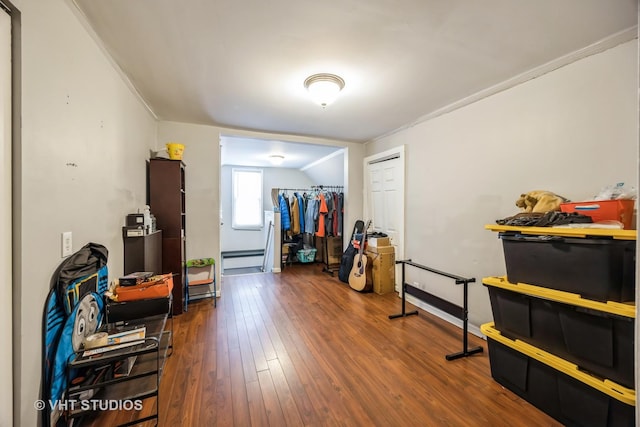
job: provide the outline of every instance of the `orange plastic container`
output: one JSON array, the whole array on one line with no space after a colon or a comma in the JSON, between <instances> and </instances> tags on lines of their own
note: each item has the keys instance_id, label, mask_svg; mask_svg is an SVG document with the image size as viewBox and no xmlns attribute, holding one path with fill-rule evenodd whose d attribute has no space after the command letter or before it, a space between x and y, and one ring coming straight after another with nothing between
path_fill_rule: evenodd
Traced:
<instances>
[{"instance_id":1,"label":"orange plastic container","mask_svg":"<svg viewBox=\"0 0 640 427\"><path fill-rule=\"evenodd\" d=\"M590 216L594 222L609 220L614 220L622 222L625 229L631 229L632 224L635 200L602 200L600 201L589 201L573 203L562 203L560 207L562 212L570 213L574 212Z\"/></svg>"},{"instance_id":2,"label":"orange plastic container","mask_svg":"<svg viewBox=\"0 0 640 427\"><path fill-rule=\"evenodd\" d=\"M116 293L118 302L131 301L146 299L167 297L172 292L173 286L173 281L172 274L167 274L160 276L155 276L151 279L138 285L132 286L116 286L115 293Z\"/></svg>"}]
</instances>

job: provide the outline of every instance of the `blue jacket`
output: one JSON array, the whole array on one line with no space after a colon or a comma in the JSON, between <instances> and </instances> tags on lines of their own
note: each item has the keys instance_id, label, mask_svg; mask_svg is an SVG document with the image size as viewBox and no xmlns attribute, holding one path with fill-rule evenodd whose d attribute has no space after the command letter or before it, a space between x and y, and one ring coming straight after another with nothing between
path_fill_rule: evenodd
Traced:
<instances>
[{"instance_id":1,"label":"blue jacket","mask_svg":"<svg viewBox=\"0 0 640 427\"><path fill-rule=\"evenodd\" d=\"M281 194L278 196L281 216L281 228L285 231L290 229L291 227L289 212L288 208L287 203L283 196Z\"/></svg>"}]
</instances>

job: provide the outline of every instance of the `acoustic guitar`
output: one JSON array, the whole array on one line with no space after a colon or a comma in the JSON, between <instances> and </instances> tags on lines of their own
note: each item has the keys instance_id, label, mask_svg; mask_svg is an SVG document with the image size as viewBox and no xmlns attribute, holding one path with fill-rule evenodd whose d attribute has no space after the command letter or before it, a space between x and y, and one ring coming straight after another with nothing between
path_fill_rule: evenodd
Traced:
<instances>
[{"instance_id":1,"label":"acoustic guitar","mask_svg":"<svg viewBox=\"0 0 640 427\"><path fill-rule=\"evenodd\" d=\"M369 220L364 228L362 232L358 253L355 260L349 276L349 284L352 289L361 292L367 292L372 290L372 278L367 278L367 256L363 254L367 231L370 225L371 221Z\"/></svg>"}]
</instances>

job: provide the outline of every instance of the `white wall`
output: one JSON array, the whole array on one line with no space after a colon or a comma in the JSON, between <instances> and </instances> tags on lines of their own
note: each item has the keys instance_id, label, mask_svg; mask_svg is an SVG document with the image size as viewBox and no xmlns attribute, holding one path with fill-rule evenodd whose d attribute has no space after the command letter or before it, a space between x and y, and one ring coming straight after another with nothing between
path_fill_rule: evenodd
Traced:
<instances>
[{"instance_id":1,"label":"white wall","mask_svg":"<svg viewBox=\"0 0 640 427\"><path fill-rule=\"evenodd\" d=\"M219 244L220 204L218 198L218 193L220 185L220 149L219 142L220 128L210 126L160 121L158 125L158 149L163 149L167 142L173 141L185 144L185 150L183 154L183 161L186 165L185 175L186 187L186 203L187 217L186 230L187 258L213 257L217 259L220 251Z\"/></svg>"},{"instance_id":2,"label":"white wall","mask_svg":"<svg viewBox=\"0 0 640 427\"><path fill-rule=\"evenodd\" d=\"M504 257L497 235L485 230L484 225L516 213L515 201L522 192L540 189L550 190L577 201L591 198L605 185L623 181L634 187L638 181L637 44L635 40L576 62L493 96L367 144L367 154L371 155L402 144L406 144L406 257L428 266L463 276L477 278L478 282L470 286L470 323L477 325L492 320L488 293L481 283L481 277L505 274ZM413 271L407 281L418 281L427 290L453 302L462 302L461 289L448 280Z\"/></svg>"},{"instance_id":3,"label":"white wall","mask_svg":"<svg viewBox=\"0 0 640 427\"><path fill-rule=\"evenodd\" d=\"M100 243L108 247L110 279L121 275L123 268L123 248L121 231L126 215L145 204L145 161L156 140L156 121L129 88L98 46L85 30L67 2L60 0L43 1L13 1L21 11L22 63L22 123L21 146L17 148L22 161L16 168L21 187L19 211L21 227L15 231L20 239L14 255L19 261L14 311L16 341L14 351L16 364L15 423L22 426L36 426L38 418L33 402L39 398L42 344L42 313L52 274L61 261L61 231L73 232L73 251L77 250L90 241Z\"/></svg>"}]
</instances>

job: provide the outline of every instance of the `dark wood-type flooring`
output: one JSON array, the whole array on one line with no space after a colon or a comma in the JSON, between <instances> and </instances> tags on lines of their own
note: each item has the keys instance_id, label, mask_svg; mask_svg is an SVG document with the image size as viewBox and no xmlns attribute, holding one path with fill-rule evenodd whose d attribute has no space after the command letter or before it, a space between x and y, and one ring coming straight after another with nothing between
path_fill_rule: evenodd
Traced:
<instances>
[{"instance_id":1,"label":"dark wood-type flooring","mask_svg":"<svg viewBox=\"0 0 640 427\"><path fill-rule=\"evenodd\" d=\"M217 308L208 300L201 300L191 305L188 312L174 318L174 352L167 362L160 389L160 426L529 426L559 426L557 422L491 379L486 342L474 336L469 337L469 347L484 346L484 353L448 362L444 355L462 350L461 329L423 311L417 316L389 320L387 315L399 312L401 300L395 295L360 294L321 270L321 264L288 266L281 274L256 274L225 277ZM133 412L113 412L96 425L114 425L139 415ZM153 398L143 412L155 409Z\"/></svg>"}]
</instances>

